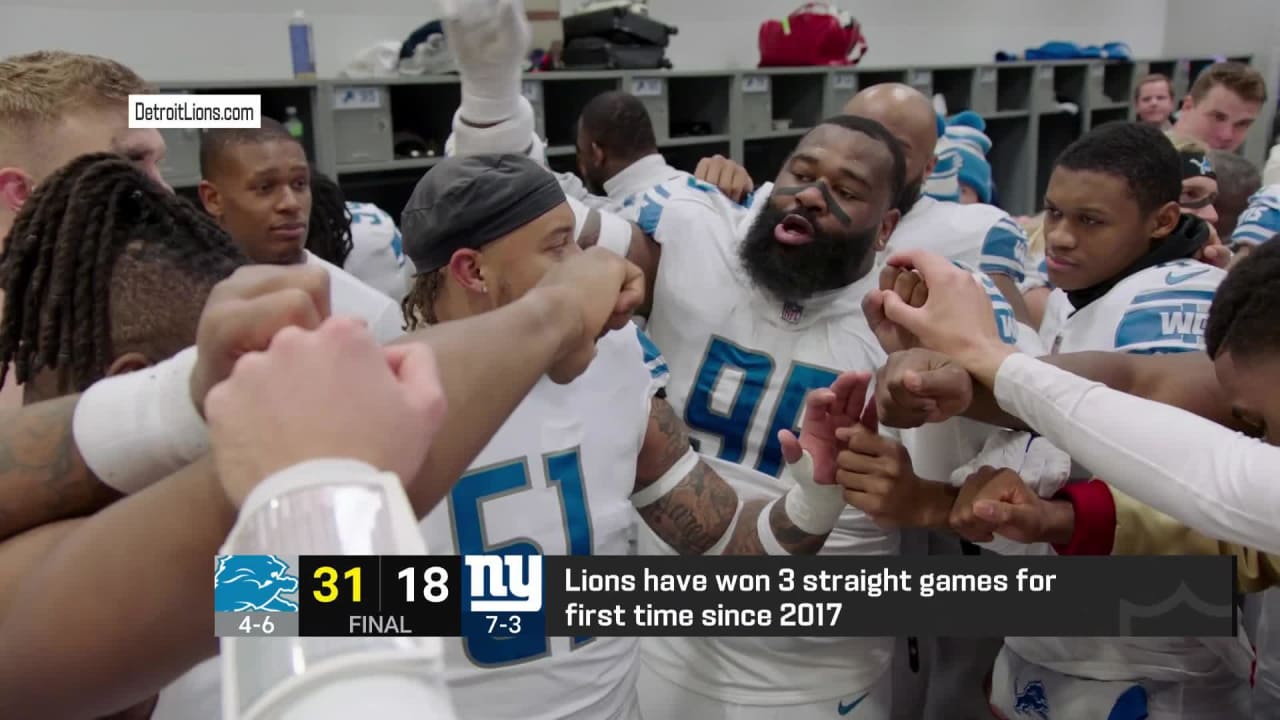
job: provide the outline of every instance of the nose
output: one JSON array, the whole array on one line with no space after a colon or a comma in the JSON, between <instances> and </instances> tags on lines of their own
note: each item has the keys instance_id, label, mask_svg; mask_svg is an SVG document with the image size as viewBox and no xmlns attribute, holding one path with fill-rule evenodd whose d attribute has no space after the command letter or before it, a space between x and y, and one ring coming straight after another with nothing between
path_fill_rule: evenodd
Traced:
<instances>
[{"instance_id":1,"label":"nose","mask_svg":"<svg viewBox=\"0 0 1280 720\"><path fill-rule=\"evenodd\" d=\"M1067 230L1063 222L1050 223L1046 219L1045 226L1045 237L1047 247L1059 251L1070 250L1075 248L1077 243L1072 233Z\"/></svg>"},{"instance_id":2,"label":"nose","mask_svg":"<svg viewBox=\"0 0 1280 720\"><path fill-rule=\"evenodd\" d=\"M277 209L283 212L292 212L300 209L300 204L297 193L291 188L286 186L283 190L280 200L277 205Z\"/></svg>"},{"instance_id":3,"label":"nose","mask_svg":"<svg viewBox=\"0 0 1280 720\"><path fill-rule=\"evenodd\" d=\"M803 208L813 211L818 214L825 213L828 209L824 194L816 183L805 188L795 195L797 201Z\"/></svg>"}]
</instances>

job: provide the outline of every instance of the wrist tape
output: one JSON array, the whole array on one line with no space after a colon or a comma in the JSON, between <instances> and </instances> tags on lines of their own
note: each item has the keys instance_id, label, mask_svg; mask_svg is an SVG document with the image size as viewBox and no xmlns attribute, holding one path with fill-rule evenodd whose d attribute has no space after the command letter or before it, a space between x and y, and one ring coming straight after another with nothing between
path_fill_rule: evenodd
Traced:
<instances>
[{"instance_id":1,"label":"wrist tape","mask_svg":"<svg viewBox=\"0 0 1280 720\"><path fill-rule=\"evenodd\" d=\"M125 494L137 492L195 461L209 451L208 428L191 399L190 378L196 363L196 348L191 347L150 368L101 380L90 387L81 397L76 406L73 419L73 436L77 447L87 466L101 482Z\"/></svg>"}]
</instances>

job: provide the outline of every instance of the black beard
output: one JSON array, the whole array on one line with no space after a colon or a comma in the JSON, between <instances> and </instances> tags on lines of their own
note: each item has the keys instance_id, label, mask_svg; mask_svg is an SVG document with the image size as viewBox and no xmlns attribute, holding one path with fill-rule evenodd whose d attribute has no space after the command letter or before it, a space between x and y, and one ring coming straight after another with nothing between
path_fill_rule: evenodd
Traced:
<instances>
[{"instance_id":1,"label":"black beard","mask_svg":"<svg viewBox=\"0 0 1280 720\"><path fill-rule=\"evenodd\" d=\"M905 185L904 187L897 206L902 216L905 217L920 199L925 178L922 176Z\"/></svg>"},{"instance_id":2,"label":"black beard","mask_svg":"<svg viewBox=\"0 0 1280 720\"><path fill-rule=\"evenodd\" d=\"M814 229L812 241L804 245L794 246L783 244L775 239L775 228L790 212L779 210L770 201L761 211L749 229L739 251L739 256L753 284L783 302L801 303L818 293L849 286L866 275L870 267L878 226L874 225L860 230L837 234L821 231L814 213L799 211L794 212L806 218Z\"/></svg>"}]
</instances>

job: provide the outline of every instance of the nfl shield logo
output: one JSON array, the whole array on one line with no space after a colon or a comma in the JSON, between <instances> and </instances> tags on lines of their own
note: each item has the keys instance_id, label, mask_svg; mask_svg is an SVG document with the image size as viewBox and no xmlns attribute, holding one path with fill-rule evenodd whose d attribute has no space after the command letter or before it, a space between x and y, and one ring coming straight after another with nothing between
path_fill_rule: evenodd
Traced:
<instances>
[{"instance_id":1,"label":"nfl shield logo","mask_svg":"<svg viewBox=\"0 0 1280 720\"><path fill-rule=\"evenodd\" d=\"M793 303L783 303L781 315L782 319L790 323L798 323L802 316L804 310L803 306Z\"/></svg>"}]
</instances>

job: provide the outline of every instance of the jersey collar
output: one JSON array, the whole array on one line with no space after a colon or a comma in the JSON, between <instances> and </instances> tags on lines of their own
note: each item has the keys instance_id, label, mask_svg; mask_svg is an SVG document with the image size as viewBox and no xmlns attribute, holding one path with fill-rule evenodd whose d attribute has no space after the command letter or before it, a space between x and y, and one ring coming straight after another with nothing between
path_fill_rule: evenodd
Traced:
<instances>
[{"instance_id":1,"label":"jersey collar","mask_svg":"<svg viewBox=\"0 0 1280 720\"><path fill-rule=\"evenodd\" d=\"M605 192L610 199L616 202L623 202L627 198L661 184L669 180L679 172L671 168L661 154L655 153L638 160L604 183Z\"/></svg>"}]
</instances>

